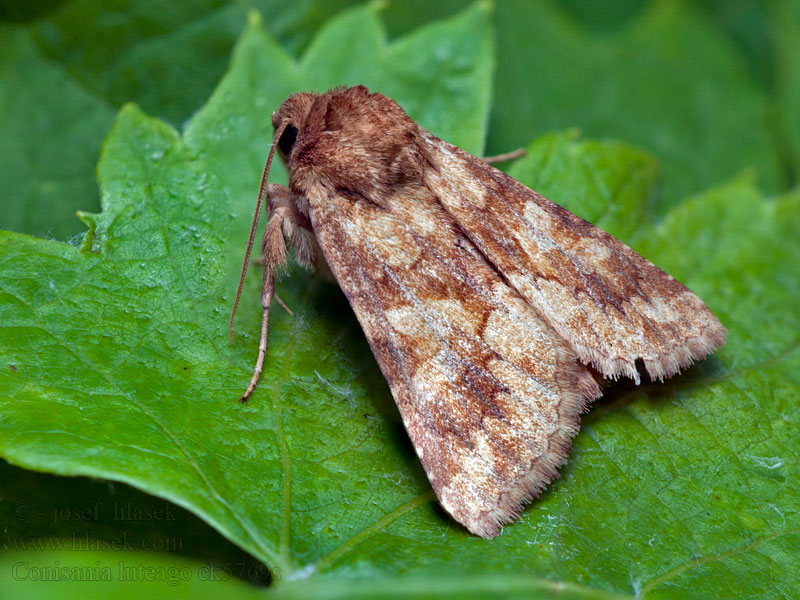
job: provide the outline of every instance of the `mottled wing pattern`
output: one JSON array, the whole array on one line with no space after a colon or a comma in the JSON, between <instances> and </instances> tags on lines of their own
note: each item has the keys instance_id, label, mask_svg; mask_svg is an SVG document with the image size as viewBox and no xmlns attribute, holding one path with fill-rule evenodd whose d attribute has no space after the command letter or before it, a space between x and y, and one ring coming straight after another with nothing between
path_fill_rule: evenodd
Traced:
<instances>
[{"instance_id":1,"label":"mottled wing pattern","mask_svg":"<svg viewBox=\"0 0 800 600\"><path fill-rule=\"evenodd\" d=\"M639 382L635 361L641 358L652 380L667 378L725 343L726 330L700 299L680 283L615 238L487 164L426 132L420 138L433 167L425 170L425 182L476 247L522 297L554 328L585 364L591 364L607 377L628 376Z\"/></svg>"},{"instance_id":2,"label":"mottled wing pattern","mask_svg":"<svg viewBox=\"0 0 800 600\"><path fill-rule=\"evenodd\" d=\"M323 186L309 191L311 224L329 265L354 310L391 389L413 444L442 506L474 533L489 537L498 534L499 526L518 517L521 507L557 476L556 468L565 462L572 438L579 429L579 415L589 399L599 396L598 385L565 342L502 278L461 231L428 188L419 183L408 183L380 205L327 191Z\"/></svg>"}]
</instances>

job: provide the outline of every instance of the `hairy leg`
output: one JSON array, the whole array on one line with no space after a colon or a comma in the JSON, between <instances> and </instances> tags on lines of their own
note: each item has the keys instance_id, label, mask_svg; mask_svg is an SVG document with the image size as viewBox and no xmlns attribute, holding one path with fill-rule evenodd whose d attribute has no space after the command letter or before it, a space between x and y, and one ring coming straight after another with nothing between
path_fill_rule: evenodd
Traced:
<instances>
[{"instance_id":1,"label":"hairy leg","mask_svg":"<svg viewBox=\"0 0 800 600\"><path fill-rule=\"evenodd\" d=\"M318 247L313 236L308 219L298 211L292 192L282 186L271 184L268 189L267 200L267 210L269 217L262 241L262 252L264 267L264 273L262 287L262 321L257 362L250 383L240 401L244 404L255 388L262 372L267 349L269 310L272 299L276 298L274 282L275 273L286 264L287 256L287 240L293 246L299 264L309 267L314 267L318 258ZM281 299L276 300L291 314L291 312Z\"/></svg>"}]
</instances>

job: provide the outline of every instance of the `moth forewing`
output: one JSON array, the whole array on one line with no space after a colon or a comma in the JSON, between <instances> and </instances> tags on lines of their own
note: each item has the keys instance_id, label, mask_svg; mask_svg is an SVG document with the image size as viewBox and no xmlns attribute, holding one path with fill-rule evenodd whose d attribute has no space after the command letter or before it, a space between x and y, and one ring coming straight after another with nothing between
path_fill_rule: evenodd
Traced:
<instances>
[{"instance_id":1,"label":"moth forewing","mask_svg":"<svg viewBox=\"0 0 800 600\"><path fill-rule=\"evenodd\" d=\"M664 379L702 358L724 343L727 331L700 299L676 280L612 236L460 149L426 133L422 137L430 149L434 167L425 171L426 183L465 234L504 275L515 289L538 311L569 344L583 363L592 365L605 376L615 379L622 374L640 382L635 360L642 359L651 379Z\"/></svg>"},{"instance_id":2,"label":"moth forewing","mask_svg":"<svg viewBox=\"0 0 800 600\"><path fill-rule=\"evenodd\" d=\"M274 293L273 273L285 259L285 241L290 242L303 265L319 264L323 257L352 306L390 388L417 453L442 506L473 533L492 538L557 476L579 427L580 414L601 390L586 365L590 364L607 377L629 376L639 380L634 362L641 357L652 377L667 377L724 343L725 330L695 295L620 242L472 156L424 131L393 101L361 86L318 94L303 93L290 96L273 116L276 147L290 170L289 187L269 186L269 220L265 237L262 335L257 366L245 399L256 385L266 349L268 308Z\"/></svg>"}]
</instances>

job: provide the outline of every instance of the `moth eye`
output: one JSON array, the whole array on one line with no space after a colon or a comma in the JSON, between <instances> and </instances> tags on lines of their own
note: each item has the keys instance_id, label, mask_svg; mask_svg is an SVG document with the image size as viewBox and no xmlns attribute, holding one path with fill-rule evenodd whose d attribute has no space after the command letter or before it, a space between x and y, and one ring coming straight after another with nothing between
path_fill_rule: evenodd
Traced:
<instances>
[{"instance_id":1,"label":"moth eye","mask_svg":"<svg viewBox=\"0 0 800 600\"><path fill-rule=\"evenodd\" d=\"M284 156L288 157L292 150L298 134L298 129L290 124L287 125L278 142L279 149Z\"/></svg>"}]
</instances>

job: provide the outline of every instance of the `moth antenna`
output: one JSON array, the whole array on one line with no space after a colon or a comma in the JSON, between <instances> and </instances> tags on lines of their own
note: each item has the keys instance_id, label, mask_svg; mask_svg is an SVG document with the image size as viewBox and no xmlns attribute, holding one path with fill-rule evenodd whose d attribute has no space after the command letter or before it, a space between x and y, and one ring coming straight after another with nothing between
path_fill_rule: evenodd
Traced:
<instances>
[{"instance_id":1,"label":"moth antenna","mask_svg":"<svg viewBox=\"0 0 800 600\"><path fill-rule=\"evenodd\" d=\"M257 203L250 232L239 283L231 316L229 326L229 342L233 342L233 329L235 314L238 306L251 253L260 214L266 193L268 176L271 166L278 140L288 125L288 121L284 120L277 129L274 136L262 176Z\"/></svg>"}]
</instances>

